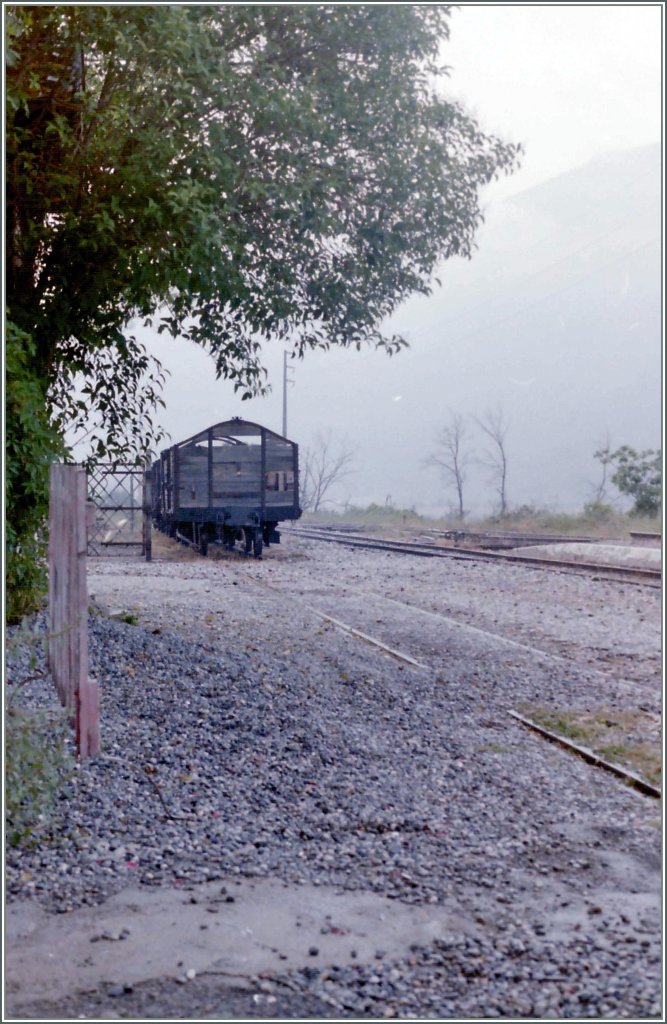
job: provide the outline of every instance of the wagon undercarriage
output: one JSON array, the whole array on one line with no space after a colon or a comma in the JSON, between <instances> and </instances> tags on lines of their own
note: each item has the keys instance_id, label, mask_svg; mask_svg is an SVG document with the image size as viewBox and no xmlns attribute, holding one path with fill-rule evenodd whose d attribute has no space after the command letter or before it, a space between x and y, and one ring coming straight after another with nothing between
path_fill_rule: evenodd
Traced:
<instances>
[{"instance_id":1,"label":"wagon undercarriage","mask_svg":"<svg viewBox=\"0 0 667 1024\"><path fill-rule=\"evenodd\" d=\"M256 558L261 558L264 547L280 543L280 533L276 528L277 523L269 522L255 524L237 525L222 522L186 520L182 522L170 523L156 522L157 528L183 543L191 545L205 557L208 553L209 544L221 546L230 551L236 550L246 555L252 555Z\"/></svg>"}]
</instances>

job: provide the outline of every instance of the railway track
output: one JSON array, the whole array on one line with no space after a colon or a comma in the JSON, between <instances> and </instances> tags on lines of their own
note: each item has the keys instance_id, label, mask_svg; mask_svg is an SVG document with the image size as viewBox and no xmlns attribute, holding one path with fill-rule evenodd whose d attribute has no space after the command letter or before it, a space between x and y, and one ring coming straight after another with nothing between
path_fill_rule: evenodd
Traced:
<instances>
[{"instance_id":1,"label":"railway track","mask_svg":"<svg viewBox=\"0 0 667 1024\"><path fill-rule=\"evenodd\" d=\"M320 596L332 598L339 607L341 595L348 596L351 592L364 598L398 606L415 615L437 620L446 625L483 638L488 642L517 649L534 656L541 662L551 662L568 665L570 659L485 629L471 625L403 600L398 600L376 592L371 592L346 583L342 586L325 587L325 592L319 586L316 593ZM299 598L289 591L264 578L254 576L251 583L280 596L281 600L291 602L311 614L330 623L342 631L377 649L382 653L418 669L434 672L435 668L428 657L417 660L414 656L387 644L369 633L323 611L310 601L304 599L304 591ZM612 762L596 754L591 750L547 729L512 709L506 709L508 715L543 738L562 747L595 767L611 773L642 794L658 799L663 795L661 789L623 765ZM587 667L587 671L598 677L605 678L607 673L599 669ZM636 687L616 681L616 685L635 693Z\"/></svg>"},{"instance_id":2,"label":"railway track","mask_svg":"<svg viewBox=\"0 0 667 1024\"><path fill-rule=\"evenodd\" d=\"M422 557L448 558L461 561L480 561L511 562L546 570L559 570L625 582L633 582L656 587L661 585L661 569L629 567L521 555L504 551L437 547L433 544L421 544L414 542L388 540L384 538L351 536L338 531L334 532L314 527L292 526L289 531L297 536L315 540L335 543L350 547L385 551Z\"/></svg>"}]
</instances>

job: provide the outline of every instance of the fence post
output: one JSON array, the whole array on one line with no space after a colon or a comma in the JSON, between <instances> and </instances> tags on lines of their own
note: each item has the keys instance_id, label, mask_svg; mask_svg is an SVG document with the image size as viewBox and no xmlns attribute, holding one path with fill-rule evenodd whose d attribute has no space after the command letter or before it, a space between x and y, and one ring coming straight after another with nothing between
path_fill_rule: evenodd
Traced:
<instances>
[{"instance_id":1,"label":"fence post","mask_svg":"<svg viewBox=\"0 0 667 1024\"><path fill-rule=\"evenodd\" d=\"M99 685L88 677L88 600L86 575L87 519L86 500L87 480L85 471L79 467L53 464L50 469L48 662L61 703L71 711L74 719L77 753L82 758L100 753Z\"/></svg>"},{"instance_id":2,"label":"fence post","mask_svg":"<svg viewBox=\"0 0 667 1024\"><path fill-rule=\"evenodd\" d=\"M152 554L152 493L151 472L150 467L144 470L143 479L143 493L142 497L143 513L143 553L147 562L151 562Z\"/></svg>"}]
</instances>

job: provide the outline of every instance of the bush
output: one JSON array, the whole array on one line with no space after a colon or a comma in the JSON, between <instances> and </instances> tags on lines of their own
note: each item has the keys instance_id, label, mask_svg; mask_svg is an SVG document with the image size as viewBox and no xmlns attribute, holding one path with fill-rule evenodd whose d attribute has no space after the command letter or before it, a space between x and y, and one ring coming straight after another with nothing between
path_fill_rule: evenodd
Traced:
<instances>
[{"instance_id":1,"label":"bush","mask_svg":"<svg viewBox=\"0 0 667 1024\"><path fill-rule=\"evenodd\" d=\"M9 623L18 622L24 615L38 608L46 590L46 524L48 511L49 464L64 451L57 432L50 422L43 387L33 373L35 350L31 337L8 320L6 327L6 439L5 443L6 519L6 618Z\"/></svg>"},{"instance_id":2,"label":"bush","mask_svg":"<svg viewBox=\"0 0 667 1024\"><path fill-rule=\"evenodd\" d=\"M5 718L5 824L7 841L13 845L34 842L39 833L47 829L52 819L54 800L72 776L74 760L65 743L69 730L65 712L30 711L8 707Z\"/></svg>"},{"instance_id":3,"label":"bush","mask_svg":"<svg viewBox=\"0 0 667 1024\"><path fill-rule=\"evenodd\" d=\"M613 508L609 504L599 501L592 501L584 504L583 515L584 519L596 524L598 523L602 524L609 523L615 518L615 513Z\"/></svg>"},{"instance_id":4,"label":"bush","mask_svg":"<svg viewBox=\"0 0 667 1024\"><path fill-rule=\"evenodd\" d=\"M624 445L612 453L608 447L598 451L593 455L606 467L610 465L615 468L611 480L621 493L633 499L634 505L630 514L634 516L658 517L662 506L662 449L653 449L638 450L628 445Z\"/></svg>"}]
</instances>

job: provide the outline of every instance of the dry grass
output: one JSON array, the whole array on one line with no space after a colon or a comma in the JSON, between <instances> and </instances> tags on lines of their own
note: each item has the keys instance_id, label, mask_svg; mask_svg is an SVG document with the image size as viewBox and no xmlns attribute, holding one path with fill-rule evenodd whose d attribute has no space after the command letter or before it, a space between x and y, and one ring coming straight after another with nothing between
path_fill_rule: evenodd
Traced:
<instances>
[{"instance_id":1,"label":"dry grass","mask_svg":"<svg viewBox=\"0 0 667 1024\"><path fill-rule=\"evenodd\" d=\"M152 556L155 560L177 562L193 562L206 560L198 552L188 545L181 543L157 530L152 530ZM229 551L221 546L210 544L206 558L212 561L235 562L242 562L247 559L242 553L235 551ZM278 561L303 557L293 552L287 552L278 545L264 546L262 559L267 561L272 560Z\"/></svg>"},{"instance_id":2,"label":"dry grass","mask_svg":"<svg viewBox=\"0 0 667 1024\"><path fill-rule=\"evenodd\" d=\"M601 707L591 710L566 710L549 708L537 705L524 705L518 710L538 724L577 744L587 747L600 757L637 773L655 785L661 786L662 747L661 740L661 721L659 716L638 710L620 710Z\"/></svg>"},{"instance_id":3,"label":"dry grass","mask_svg":"<svg viewBox=\"0 0 667 1024\"><path fill-rule=\"evenodd\" d=\"M370 532L391 536L408 531L417 534L426 530L460 530L482 532L553 533L566 539L571 536L589 536L595 539L606 540L618 539L626 543L630 540L630 532L642 532L661 533L661 520L626 516L614 513L608 519L600 520L582 513L572 514L536 509L521 509L504 517L468 518L463 523L453 518L428 518L420 515L413 509L401 509L390 506L371 505L364 509L351 507L344 513L327 511L305 513L301 521L304 525L345 524L362 526Z\"/></svg>"}]
</instances>

